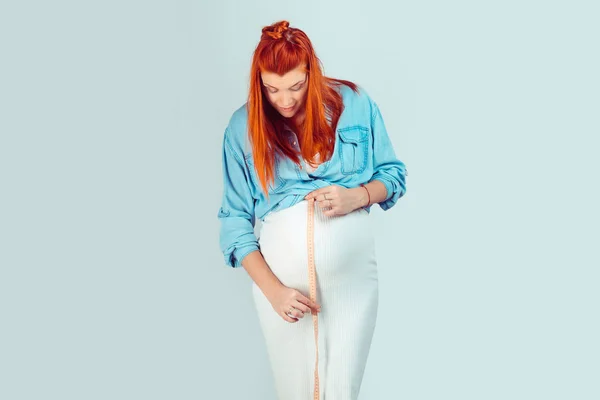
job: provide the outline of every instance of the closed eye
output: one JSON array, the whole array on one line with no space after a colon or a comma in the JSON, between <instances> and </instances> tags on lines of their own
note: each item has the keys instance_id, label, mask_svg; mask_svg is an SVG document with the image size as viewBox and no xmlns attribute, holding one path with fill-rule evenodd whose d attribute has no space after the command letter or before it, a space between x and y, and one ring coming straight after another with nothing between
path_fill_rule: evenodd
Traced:
<instances>
[{"instance_id":1,"label":"closed eye","mask_svg":"<svg viewBox=\"0 0 600 400\"><path fill-rule=\"evenodd\" d=\"M289 90L293 91L298 91L302 89L304 85L301 85L295 88ZM267 87L267 90L271 93L275 93L278 91L275 89L273 89L269 87Z\"/></svg>"}]
</instances>

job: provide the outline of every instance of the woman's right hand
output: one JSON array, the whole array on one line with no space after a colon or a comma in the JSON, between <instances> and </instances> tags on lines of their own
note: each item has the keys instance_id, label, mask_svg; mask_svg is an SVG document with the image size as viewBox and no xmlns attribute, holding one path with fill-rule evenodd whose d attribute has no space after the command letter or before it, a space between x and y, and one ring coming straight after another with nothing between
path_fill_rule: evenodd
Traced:
<instances>
[{"instance_id":1,"label":"woman's right hand","mask_svg":"<svg viewBox=\"0 0 600 400\"><path fill-rule=\"evenodd\" d=\"M268 298L274 310L286 321L292 323L298 322L299 319L303 317L305 313L309 313L311 310L316 313L320 312L321 306L314 302L297 290L283 285L282 285ZM287 314L293 306L291 314L296 318L292 318Z\"/></svg>"}]
</instances>

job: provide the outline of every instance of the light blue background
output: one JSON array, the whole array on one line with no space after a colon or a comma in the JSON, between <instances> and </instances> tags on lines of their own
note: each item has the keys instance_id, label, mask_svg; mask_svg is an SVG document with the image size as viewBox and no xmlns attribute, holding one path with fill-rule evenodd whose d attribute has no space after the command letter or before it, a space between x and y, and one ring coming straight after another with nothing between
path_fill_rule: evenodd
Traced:
<instances>
[{"instance_id":1,"label":"light blue background","mask_svg":"<svg viewBox=\"0 0 600 400\"><path fill-rule=\"evenodd\" d=\"M373 207L380 276L380 306L377 325L360 399L463 400L600 400L600 382L598 157L600 126L599 7L592 1L415 2L369 1L200 1L13 2L0 5L0 192L0 398L4 400L276 399L266 353L251 297L251 280L245 271L225 268L219 248L217 211L221 200L220 151L223 132L231 113L246 100L251 55L264 26L283 18L308 33L329 76L352 80L364 86L380 106L397 153L409 170L407 195L389 212Z\"/></svg>"}]
</instances>

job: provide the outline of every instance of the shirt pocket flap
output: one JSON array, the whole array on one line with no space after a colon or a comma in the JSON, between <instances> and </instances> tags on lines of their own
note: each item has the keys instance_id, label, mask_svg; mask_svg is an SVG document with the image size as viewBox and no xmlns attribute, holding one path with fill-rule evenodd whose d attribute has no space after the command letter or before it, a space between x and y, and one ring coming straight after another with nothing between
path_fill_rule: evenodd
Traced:
<instances>
[{"instance_id":1,"label":"shirt pocket flap","mask_svg":"<svg viewBox=\"0 0 600 400\"><path fill-rule=\"evenodd\" d=\"M348 127L340 129L338 131L340 138L343 142L349 143L353 143L357 144L368 140L368 133L369 131L367 127L359 126L351 126L353 127Z\"/></svg>"}]
</instances>

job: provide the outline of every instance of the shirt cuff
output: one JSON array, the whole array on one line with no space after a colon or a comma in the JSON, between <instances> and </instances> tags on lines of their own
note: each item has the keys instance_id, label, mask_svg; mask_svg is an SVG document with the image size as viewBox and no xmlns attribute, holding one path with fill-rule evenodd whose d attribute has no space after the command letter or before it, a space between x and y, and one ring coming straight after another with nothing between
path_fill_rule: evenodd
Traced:
<instances>
[{"instance_id":1,"label":"shirt cuff","mask_svg":"<svg viewBox=\"0 0 600 400\"><path fill-rule=\"evenodd\" d=\"M245 245L240 247L236 247L231 254L228 260L226 257L226 262L228 266L235 268L243 267L242 264L243 259L249 254L254 251L259 250L259 246L255 244Z\"/></svg>"}]
</instances>

